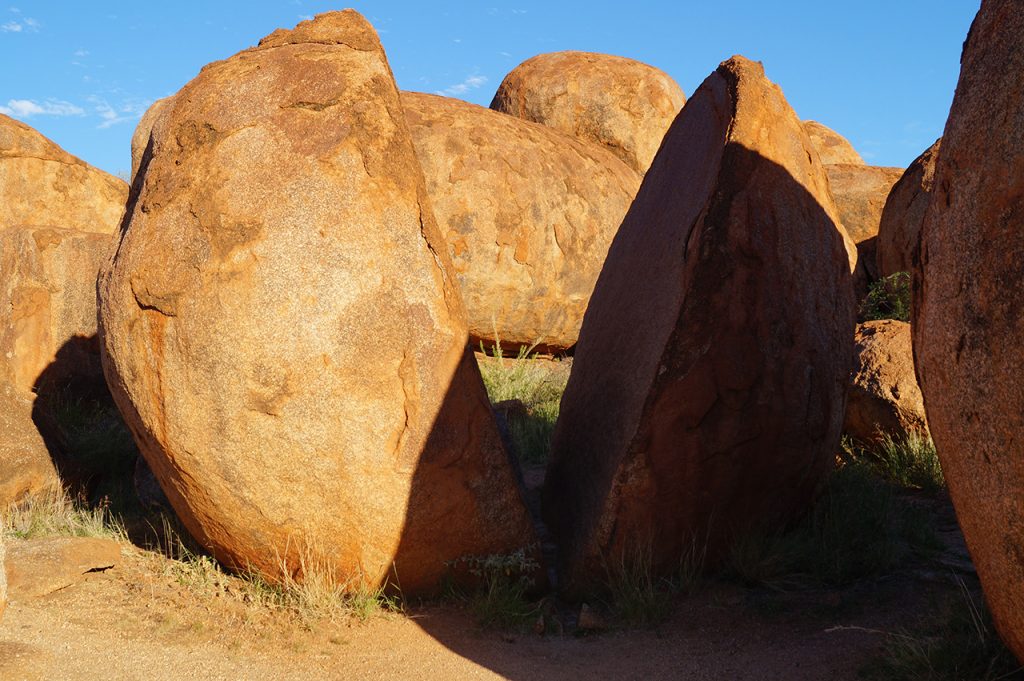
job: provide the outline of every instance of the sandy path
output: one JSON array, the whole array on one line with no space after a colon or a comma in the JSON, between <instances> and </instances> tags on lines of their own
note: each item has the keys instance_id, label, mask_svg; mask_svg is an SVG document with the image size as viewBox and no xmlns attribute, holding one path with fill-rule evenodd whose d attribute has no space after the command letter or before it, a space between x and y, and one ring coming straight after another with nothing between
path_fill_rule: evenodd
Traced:
<instances>
[{"instance_id":1,"label":"sandy path","mask_svg":"<svg viewBox=\"0 0 1024 681\"><path fill-rule=\"evenodd\" d=\"M869 618L824 618L801 605L788 614L765 616L742 604L742 590L718 588L680 603L670 621L655 631L612 632L589 637L516 635L481 630L467 613L451 605L415 609L405 616L376 617L366 624L320 623L309 625L221 598L202 598L155 569L157 559L128 552L125 565L39 601L11 604L0 626L0 679L374 679L515 679L530 680L612 678L617 679L856 680L858 666L879 645L878 637L858 630L826 632L833 624L873 625Z\"/></svg>"}]
</instances>

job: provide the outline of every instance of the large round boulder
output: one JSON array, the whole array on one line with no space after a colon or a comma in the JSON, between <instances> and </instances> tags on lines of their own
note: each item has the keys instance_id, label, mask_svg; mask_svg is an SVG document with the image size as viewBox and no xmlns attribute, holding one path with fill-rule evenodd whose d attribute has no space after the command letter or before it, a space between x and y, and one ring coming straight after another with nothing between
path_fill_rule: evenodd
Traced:
<instances>
[{"instance_id":1,"label":"large round boulder","mask_svg":"<svg viewBox=\"0 0 1024 681\"><path fill-rule=\"evenodd\" d=\"M53 226L89 232L112 234L117 230L125 209L128 187L124 181L91 166L70 154L32 128L0 113L0 227L18 225Z\"/></svg>"},{"instance_id":2,"label":"large round boulder","mask_svg":"<svg viewBox=\"0 0 1024 681\"><path fill-rule=\"evenodd\" d=\"M892 187L903 174L903 168L881 167L858 164L834 164L825 166L833 196L844 228L858 248L858 262L862 263L869 280L878 279L875 250L883 208Z\"/></svg>"},{"instance_id":3,"label":"large round boulder","mask_svg":"<svg viewBox=\"0 0 1024 681\"><path fill-rule=\"evenodd\" d=\"M854 304L847 256L825 174L795 113L758 63L733 56L705 80L674 123L614 241L587 310L555 433L544 493L544 517L558 537L562 583L571 593L605 579L607 569L642 554L655 572L672 572L692 542L707 543L709 565L715 563L739 533L778 526L806 510L833 464L844 412L854 325Z\"/></svg>"},{"instance_id":4,"label":"large round boulder","mask_svg":"<svg viewBox=\"0 0 1024 681\"><path fill-rule=\"evenodd\" d=\"M916 159L912 163L892 188L883 208L877 240L877 268L879 277L883 278L899 272L912 272L915 268L914 264L919 246L921 228L931 195L934 182L935 164L941 144L941 138Z\"/></svg>"},{"instance_id":5,"label":"large round boulder","mask_svg":"<svg viewBox=\"0 0 1024 681\"><path fill-rule=\"evenodd\" d=\"M1024 382L1024 321L1022 264L1024 260L1024 17L1019 0L983 0L964 46L959 80L936 163L932 193L922 229L920 261L923 275L915 289L912 324L916 367L933 437L955 509L998 632L1018 658L1024 661Z\"/></svg>"},{"instance_id":6,"label":"large round boulder","mask_svg":"<svg viewBox=\"0 0 1024 681\"><path fill-rule=\"evenodd\" d=\"M867 443L886 435L898 440L913 436L929 436L923 401L914 371L910 324L895 320L867 321L857 327L854 346L855 358L848 396L844 428L845 434Z\"/></svg>"},{"instance_id":7,"label":"large round boulder","mask_svg":"<svg viewBox=\"0 0 1024 681\"><path fill-rule=\"evenodd\" d=\"M1 619L6 608L8 599L7 592L6 567L6 559L5 561L6 552L5 541L1 532L0 534L0 617Z\"/></svg>"},{"instance_id":8,"label":"large round boulder","mask_svg":"<svg viewBox=\"0 0 1024 681\"><path fill-rule=\"evenodd\" d=\"M562 351L575 344L589 298L610 244L639 186L640 176L606 150L551 129L451 98L405 92L402 101L435 214L447 241L466 306L472 343L500 343L506 347L534 346L545 351Z\"/></svg>"},{"instance_id":9,"label":"large round boulder","mask_svg":"<svg viewBox=\"0 0 1024 681\"><path fill-rule=\"evenodd\" d=\"M432 591L453 561L470 556L503 555L535 544L535 535L471 351L456 277L432 212L389 65L374 30L357 12L330 12L264 38L258 46L208 66L177 95L153 126L149 155L118 251L99 277L101 340L108 383L150 466L187 529L223 563L277 580L288 574L330 574L352 586L395 580L406 594Z\"/></svg>"},{"instance_id":10,"label":"large round boulder","mask_svg":"<svg viewBox=\"0 0 1024 681\"><path fill-rule=\"evenodd\" d=\"M566 51L538 55L520 64L504 78L491 103L491 108L520 118L549 126L581 139L605 146L638 172L645 173L659 148L666 132L685 102L684 93L677 83L665 73L644 63L623 57L585 52Z\"/></svg>"},{"instance_id":11,"label":"large round boulder","mask_svg":"<svg viewBox=\"0 0 1024 681\"><path fill-rule=\"evenodd\" d=\"M864 164L863 159L847 139L832 129L816 121L810 120L804 120L802 125L819 157L822 164L828 165L837 164Z\"/></svg>"}]
</instances>

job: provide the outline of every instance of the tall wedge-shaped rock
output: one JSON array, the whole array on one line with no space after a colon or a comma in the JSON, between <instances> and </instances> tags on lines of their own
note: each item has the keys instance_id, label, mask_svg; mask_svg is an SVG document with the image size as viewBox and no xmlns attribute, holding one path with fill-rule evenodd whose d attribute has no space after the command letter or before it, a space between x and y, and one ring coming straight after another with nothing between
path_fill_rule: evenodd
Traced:
<instances>
[{"instance_id":1,"label":"tall wedge-shaped rock","mask_svg":"<svg viewBox=\"0 0 1024 681\"><path fill-rule=\"evenodd\" d=\"M108 381L146 459L189 531L228 566L255 569L272 579L314 568L332 570L338 578L377 585L393 573L405 592L420 593L434 588L450 562L467 555L504 554L533 543L533 531L468 344L465 316L446 248L434 220L390 68L372 26L353 10L326 14L266 37L259 46L205 67L158 116L135 184L138 189L119 249L99 279L101 338Z\"/></svg>"},{"instance_id":2,"label":"tall wedge-shaped rock","mask_svg":"<svg viewBox=\"0 0 1024 681\"><path fill-rule=\"evenodd\" d=\"M843 420L847 377L851 363L854 311L847 255L824 173L797 118L779 88L765 78L761 65L735 56L705 80L674 123L612 245L584 319L570 380L563 398L544 495L546 519L558 535L563 585L571 592L590 587L610 567L646 554L656 572L675 570L684 551L705 542L712 562L738 533L787 520L807 507L833 462Z\"/></svg>"},{"instance_id":3,"label":"tall wedge-shaped rock","mask_svg":"<svg viewBox=\"0 0 1024 681\"><path fill-rule=\"evenodd\" d=\"M1021 301L1024 284L1024 6L1017 0L983 0L965 43L958 85L938 154L929 202L921 232L920 277L915 286L912 325L915 362L933 437L955 509L997 629L1017 657L1024 661L1024 392L1020 378L1024 369L1024 308Z\"/></svg>"}]
</instances>

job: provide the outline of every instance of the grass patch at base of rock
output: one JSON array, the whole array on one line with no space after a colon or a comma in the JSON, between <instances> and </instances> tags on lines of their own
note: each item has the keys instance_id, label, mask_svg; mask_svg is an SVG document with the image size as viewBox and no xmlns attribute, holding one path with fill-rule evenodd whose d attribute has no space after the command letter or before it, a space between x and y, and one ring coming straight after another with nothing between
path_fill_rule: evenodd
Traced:
<instances>
[{"instance_id":1,"label":"grass patch at base of rock","mask_svg":"<svg viewBox=\"0 0 1024 681\"><path fill-rule=\"evenodd\" d=\"M91 537L127 541L125 530L121 521L110 513L109 504L103 502L90 506L80 499L73 499L64 487L57 485L29 496L0 513L0 531L5 537L15 539L32 539L50 537Z\"/></svg>"},{"instance_id":2,"label":"grass patch at base of rock","mask_svg":"<svg viewBox=\"0 0 1024 681\"><path fill-rule=\"evenodd\" d=\"M478 354L478 364L491 403L501 409L501 404L522 404L518 414L515 410L505 411L504 418L509 437L521 462L528 463L542 463L547 460L550 447L550 442L558 416L561 397L568 379L568 372L559 366L560 362L540 360L531 355L530 350L523 348L515 358L505 358L498 346L495 355Z\"/></svg>"}]
</instances>

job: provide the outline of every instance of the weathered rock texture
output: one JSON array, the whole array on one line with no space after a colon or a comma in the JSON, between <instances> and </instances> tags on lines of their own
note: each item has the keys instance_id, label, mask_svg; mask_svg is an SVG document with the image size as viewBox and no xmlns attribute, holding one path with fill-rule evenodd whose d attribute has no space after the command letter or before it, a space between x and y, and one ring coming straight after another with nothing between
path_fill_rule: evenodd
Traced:
<instances>
[{"instance_id":1,"label":"weathered rock texture","mask_svg":"<svg viewBox=\"0 0 1024 681\"><path fill-rule=\"evenodd\" d=\"M1021 291L1024 262L1024 13L1018 0L984 0L964 45L960 77L936 164L932 196L922 229L921 260L923 279L916 287L912 322L916 366L935 443L956 511L998 632L1020 660L1024 660L1024 392L1020 376L1024 375L1024 314Z\"/></svg>"},{"instance_id":2,"label":"weathered rock texture","mask_svg":"<svg viewBox=\"0 0 1024 681\"><path fill-rule=\"evenodd\" d=\"M11 384L0 382L0 511L5 510L9 504L16 502L28 495L45 490L58 484L57 475L47 445L33 422L32 394L16 390Z\"/></svg>"},{"instance_id":3,"label":"weathered rock texture","mask_svg":"<svg viewBox=\"0 0 1024 681\"><path fill-rule=\"evenodd\" d=\"M609 246L639 186L641 177L609 152L546 127L453 99L417 93L402 93L402 101L437 219L446 237L465 303L473 344L494 342L496 335L504 347L538 346L542 350L561 351L575 344L586 307Z\"/></svg>"},{"instance_id":4,"label":"weathered rock texture","mask_svg":"<svg viewBox=\"0 0 1024 681\"><path fill-rule=\"evenodd\" d=\"M846 434L863 441L872 441L885 434L900 439L912 435L927 436L928 432L923 400L914 371L910 324L895 320L868 321L858 326L855 337L855 353L854 368L849 390L844 428Z\"/></svg>"},{"instance_id":5,"label":"weathered rock texture","mask_svg":"<svg viewBox=\"0 0 1024 681\"><path fill-rule=\"evenodd\" d=\"M109 235L46 227L11 227L0 231L0 382L7 382L26 392L43 388L39 383L44 374L49 387L59 388L69 381L81 379L102 386L104 382L96 339L96 278L101 265L116 245Z\"/></svg>"},{"instance_id":6,"label":"weathered rock texture","mask_svg":"<svg viewBox=\"0 0 1024 681\"><path fill-rule=\"evenodd\" d=\"M837 164L864 164L863 159L848 140L830 128L818 122L811 120L805 120L801 124L809 137L814 148L818 153L821 163L826 165Z\"/></svg>"},{"instance_id":7,"label":"weathered rock texture","mask_svg":"<svg viewBox=\"0 0 1024 681\"><path fill-rule=\"evenodd\" d=\"M0 114L0 228L19 224L60 227L109 234L116 232L124 212L128 189L126 182L93 167L71 155L27 125Z\"/></svg>"},{"instance_id":8,"label":"weathered rock texture","mask_svg":"<svg viewBox=\"0 0 1024 681\"><path fill-rule=\"evenodd\" d=\"M2 535L0 535L0 620L6 608L8 599L7 590L6 567L6 552L5 541Z\"/></svg>"},{"instance_id":9,"label":"weathered rock texture","mask_svg":"<svg viewBox=\"0 0 1024 681\"><path fill-rule=\"evenodd\" d=\"M857 246L858 262L862 263L870 280L878 279L875 248L883 208L892 187L903 173L903 169L849 164L826 166L827 175L843 227Z\"/></svg>"},{"instance_id":10,"label":"weathered rock texture","mask_svg":"<svg viewBox=\"0 0 1024 681\"><path fill-rule=\"evenodd\" d=\"M137 174L145 152L149 144L150 136L156 121L167 109L172 97L155 100L142 117L133 134L131 141L131 158L132 162L131 173L132 183Z\"/></svg>"},{"instance_id":11,"label":"weathered rock texture","mask_svg":"<svg viewBox=\"0 0 1024 681\"><path fill-rule=\"evenodd\" d=\"M80 537L59 537L17 541L9 546L6 561L9 599L15 602L22 602L50 594L82 581L91 573L116 567L121 561L121 551L118 542L108 539Z\"/></svg>"},{"instance_id":12,"label":"weathered rock texture","mask_svg":"<svg viewBox=\"0 0 1024 681\"><path fill-rule=\"evenodd\" d=\"M737 56L724 63L702 84L673 125L613 243L586 314L556 430L544 494L546 520L559 536L561 573L570 592L603 578L606 565L617 565L634 550L649 552L655 571L672 571L691 542L708 543L709 561L715 561L736 533L784 521L807 507L831 467L840 436L852 349L854 310L847 257L824 171L780 89L765 78L761 65Z\"/></svg>"},{"instance_id":13,"label":"weathered rock texture","mask_svg":"<svg viewBox=\"0 0 1024 681\"><path fill-rule=\"evenodd\" d=\"M935 164L941 144L941 138L914 161L892 188L883 208L877 240L877 267L879 277L886 277L899 272L912 272L915 268L914 264L919 246L921 228L931 195L934 180Z\"/></svg>"},{"instance_id":14,"label":"weathered rock texture","mask_svg":"<svg viewBox=\"0 0 1024 681\"><path fill-rule=\"evenodd\" d=\"M583 52L566 51L538 55L522 63L507 75L499 87L491 104L492 109L557 129L585 141L595 142L606 147L639 173L645 173L659 148L666 132L685 102L685 96L678 84L667 74L649 65L623 57Z\"/></svg>"},{"instance_id":15,"label":"weathered rock texture","mask_svg":"<svg viewBox=\"0 0 1024 681\"><path fill-rule=\"evenodd\" d=\"M446 247L434 220L390 68L373 28L354 10L326 14L266 37L259 46L208 66L178 94L153 128L153 151L117 254L99 279L101 338L108 381L144 455L188 530L228 566L255 569L272 579L318 567L373 586L395 571L404 592L432 590L450 561L466 555L503 554L533 542L533 532L472 355L468 350L465 315Z\"/></svg>"}]
</instances>

